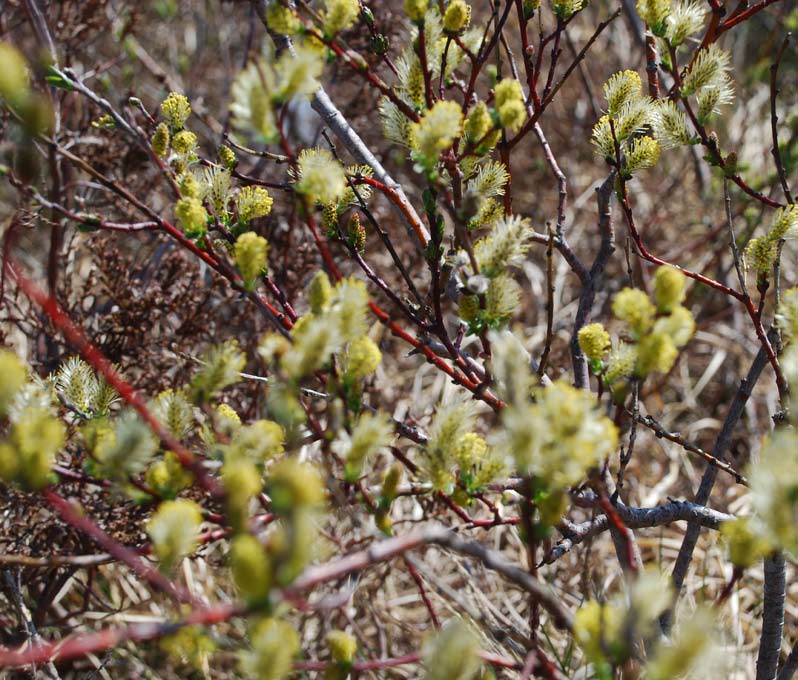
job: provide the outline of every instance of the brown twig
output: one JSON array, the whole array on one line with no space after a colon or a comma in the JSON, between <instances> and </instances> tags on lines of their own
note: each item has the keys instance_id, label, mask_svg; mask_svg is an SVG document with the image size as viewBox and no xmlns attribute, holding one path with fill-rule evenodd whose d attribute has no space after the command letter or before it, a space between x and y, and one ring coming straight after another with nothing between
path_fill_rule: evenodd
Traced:
<instances>
[{"instance_id":1,"label":"brown twig","mask_svg":"<svg viewBox=\"0 0 798 680\"><path fill-rule=\"evenodd\" d=\"M788 203L793 204L794 200L788 184L784 165L778 140L778 127L777 98L780 92L778 88L778 70L791 38L791 33L787 33L778 51L774 62L770 67L770 105L771 115L772 153L781 185Z\"/></svg>"}]
</instances>

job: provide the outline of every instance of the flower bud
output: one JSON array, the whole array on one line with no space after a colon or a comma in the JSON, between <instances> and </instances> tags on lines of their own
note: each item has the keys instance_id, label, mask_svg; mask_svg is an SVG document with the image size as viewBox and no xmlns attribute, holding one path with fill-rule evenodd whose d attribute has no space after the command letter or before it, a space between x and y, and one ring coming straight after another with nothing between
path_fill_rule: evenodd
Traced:
<instances>
[{"instance_id":1,"label":"flower bud","mask_svg":"<svg viewBox=\"0 0 798 680\"><path fill-rule=\"evenodd\" d=\"M640 336L648 331L653 324L656 309L646 294L641 290L630 288L623 288L616 296L613 302L612 309L613 313L619 320L624 321L629 325L633 333Z\"/></svg>"},{"instance_id":2,"label":"flower bud","mask_svg":"<svg viewBox=\"0 0 798 680\"><path fill-rule=\"evenodd\" d=\"M41 489L53 481L51 470L56 454L65 445L66 433L64 425L43 409L31 407L25 410L13 424L7 441L0 444L0 479L9 482L14 482L26 489L35 490Z\"/></svg>"},{"instance_id":3,"label":"flower bud","mask_svg":"<svg viewBox=\"0 0 798 680\"><path fill-rule=\"evenodd\" d=\"M762 237L752 238L749 242L744 252L746 265L750 266L760 275L767 275L774 263L777 255L778 242L767 237Z\"/></svg>"},{"instance_id":4,"label":"flower bud","mask_svg":"<svg viewBox=\"0 0 798 680\"><path fill-rule=\"evenodd\" d=\"M462 0L451 0L446 9L443 20L444 29L449 33L458 34L465 29L470 22L471 16L471 7Z\"/></svg>"},{"instance_id":5,"label":"flower bud","mask_svg":"<svg viewBox=\"0 0 798 680\"><path fill-rule=\"evenodd\" d=\"M318 271L311 280L308 286L308 299L311 309L314 314L321 314L327 307L332 297L333 290L328 277L324 271Z\"/></svg>"},{"instance_id":6,"label":"flower bud","mask_svg":"<svg viewBox=\"0 0 798 680\"><path fill-rule=\"evenodd\" d=\"M357 650L357 642L355 638L346 632L339 630L333 630L328 633L325 639L329 648L333 660L338 663L351 664Z\"/></svg>"},{"instance_id":7,"label":"flower bud","mask_svg":"<svg viewBox=\"0 0 798 680\"><path fill-rule=\"evenodd\" d=\"M268 484L268 492L272 499L272 505L275 511L280 514L288 514L299 509L318 506L324 501L324 488L320 476L312 465L298 462L292 458L285 458L273 466Z\"/></svg>"},{"instance_id":8,"label":"flower bud","mask_svg":"<svg viewBox=\"0 0 798 680\"><path fill-rule=\"evenodd\" d=\"M648 136L643 136L632 140L627 150L625 159L624 172L626 177L630 176L637 171L651 168L657 163L660 153L660 146L655 138Z\"/></svg>"},{"instance_id":9,"label":"flower bud","mask_svg":"<svg viewBox=\"0 0 798 680\"><path fill-rule=\"evenodd\" d=\"M165 123L159 123L151 139L152 147L157 156L164 157L168 151L170 139L169 128Z\"/></svg>"},{"instance_id":10,"label":"flower bud","mask_svg":"<svg viewBox=\"0 0 798 680\"><path fill-rule=\"evenodd\" d=\"M246 222L269 215L273 204L273 199L265 188L256 186L245 186L239 192L236 201L239 222Z\"/></svg>"},{"instance_id":11,"label":"flower bud","mask_svg":"<svg viewBox=\"0 0 798 680\"><path fill-rule=\"evenodd\" d=\"M200 187L195 177L191 174L185 174L180 181L179 188L181 196L188 198L199 199L200 195Z\"/></svg>"},{"instance_id":12,"label":"flower bud","mask_svg":"<svg viewBox=\"0 0 798 680\"><path fill-rule=\"evenodd\" d=\"M361 253L364 251L366 243L366 231L364 226L361 221L359 213L355 212L351 217L348 228L349 237L349 241L351 245L356 251Z\"/></svg>"},{"instance_id":13,"label":"flower bud","mask_svg":"<svg viewBox=\"0 0 798 680\"><path fill-rule=\"evenodd\" d=\"M466 121L464 130L467 140L473 144L482 140L492 127L492 120L487 105L480 100L471 110Z\"/></svg>"},{"instance_id":14,"label":"flower bud","mask_svg":"<svg viewBox=\"0 0 798 680\"><path fill-rule=\"evenodd\" d=\"M456 102L443 100L438 102L422 116L419 122L411 125L411 137L412 147L418 161L429 171L435 166L441 153L452 145L454 139L461 134L463 118L461 107Z\"/></svg>"},{"instance_id":15,"label":"flower bud","mask_svg":"<svg viewBox=\"0 0 798 680\"><path fill-rule=\"evenodd\" d=\"M192 475L181 465L173 451L166 451L162 459L152 464L145 475L145 480L148 486L164 498L174 498L178 492L190 486L192 481Z\"/></svg>"},{"instance_id":16,"label":"flower bud","mask_svg":"<svg viewBox=\"0 0 798 680\"><path fill-rule=\"evenodd\" d=\"M671 12L671 5L670 0L638 0L637 5L637 9L640 16L646 23L655 35L661 37L664 35L666 28L666 21Z\"/></svg>"},{"instance_id":17,"label":"flower bud","mask_svg":"<svg viewBox=\"0 0 798 680\"><path fill-rule=\"evenodd\" d=\"M329 238L338 238L338 204L335 202L325 203L322 209L322 222L327 232Z\"/></svg>"},{"instance_id":18,"label":"flower bud","mask_svg":"<svg viewBox=\"0 0 798 680\"><path fill-rule=\"evenodd\" d=\"M365 412L360 415L351 435L340 440L335 443L335 448L345 460L345 474L347 481L355 482L361 474L365 462L383 448L390 444L393 434L393 426L387 415L379 412L375 414Z\"/></svg>"},{"instance_id":19,"label":"flower bud","mask_svg":"<svg viewBox=\"0 0 798 680\"><path fill-rule=\"evenodd\" d=\"M241 654L240 665L245 678L267 678L277 680L288 678L292 671L293 660L300 650L300 640L299 636L292 626L286 622L273 618L269 618L261 621L252 627L249 635L252 649Z\"/></svg>"},{"instance_id":20,"label":"flower bud","mask_svg":"<svg viewBox=\"0 0 798 680\"><path fill-rule=\"evenodd\" d=\"M261 602L268 597L272 581L272 570L269 558L264 548L256 538L249 534L240 534L233 539L230 549L231 570L236 585L246 600L250 602Z\"/></svg>"},{"instance_id":21,"label":"flower bud","mask_svg":"<svg viewBox=\"0 0 798 680\"><path fill-rule=\"evenodd\" d=\"M187 98L183 95L173 92L161 103L161 111L162 115L165 120L173 130L181 130L191 113L191 107Z\"/></svg>"},{"instance_id":22,"label":"flower bud","mask_svg":"<svg viewBox=\"0 0 798 680\"><path fill-rule=\"evenodd\" d=\"M182 130L175 134L172 141L172 148L178 153L183 154L187 154L194 150L197 144L197 136L193 132L186 130Z\"/></svg>"},{"instance_id":23,"label":"flower bud","mask_svg":"<svg viewBox=\"0 0 798 680\"><path fill-rule=\"evenodd\" d=\"M640 378L654 372L665 374L671 369L678 355L678 351L672 339L667 335L659 333L652 333L641 340L638 346L638 354L636 372Z\"/></svg>"},{"instance_id":24,"label":"flower bud","mask_svg":"<svg viewBox=\"0 0 798 680\"><path fill-rule=\"evenodd\" d=\"M392 521L388 512L380 509L375 516L375 525L381 532L387 536L392 536Z\"/></svg>"},{"instance_id":25,"label":"flower bud","mask_svg":"<svg viewBox=\"0 0 798 680\"><path fill-rule=\"evenodd\" d=\"M382 355L377 345L366 335L351 342L347 353L345 373L349 376L356 378L364 378L374 373L382 360Z\"/></svg>"},{"instance_id":26,"label":"flower bud","mask_svg":"<svg viewBox=\"0 0 798 680\"><path fill-rule=\"evenodd\" d=\"M521 85L517 79L508 78L501 81L494 87L494 94L495 102L498 114L502 127L508 128L511 132L517 131L522 125L526 115L523 92Z\"/></svg>"},{"instance_id":27,"label":"flower bud","mask_svg":"<svg viewBox=\"0 0 798 680\"><path fill-rule=\"evenodd\" d=\"M150 537L154 554L158 557L163 570L168 571L196 549L200 526L202 522L202 513L200 508L194 501L183 499L162 502L156 511L147 523L147 531Z\"/></svg>"},{"instance_id":28,"label":"flower bud","mask_svg":"<svg viewBox=\"0 0 798 680\"><path fill-rule=\"evenodd\" d=\"M403 475L403 468L398 462L389 468L384 478L382 488L382 495L388 502L392 502L396 497L397 491Z\"/></svg>"},{"instance_id":29,"label":"flower bud","mask_svg":"<svg viewBox=\"0 0 798 680\"><path fill-rule=\"evenodd\" d=\"M298 167L296 189L300 193L305 195L312 201L324 204L337 202L347 188L346 176L343 168L327 149L305 149L300 152L297 163Z\"/></svg>"},{"instance_id":30,"label":"flower bud","mask_svg":"<svg viewBox=\"0 0 798 680\"><path fill-rule=\"evenodd\" d=\"M610 348L610 337L601 323L595 323L584 326L578 333L578 344L589 361L594 362L600 361Z\"/></svg>"},{"instance_id":31,"label":"flower bud","mask_svg":"<svg viewBox=\"0 0 798 680\"><path fill-rule=\"evenodd\" d=\"M25 60L21 53L13 46L5 42L0 42L0 97L13 104L15 101L19 101L27 95L29 86L28 74Z\"/></svg>"},{"instance_id":32,"label":"flower bud","mask_svg":"<svg viewBox=\"0 0 798 680\"><path fill-rule=\"evenodd\" d=\"M654 289L653 296L659 312L669 312L676 306L680 304L685 298L685 290L686 278L684 274L676 268L667 266L662 266L657 269L654 279Z\"/></svg>"},{"instance_id":33,"label":"flower bud","mask_svg":"<svg viewBox=\"0 0 798 680\"><path fill-rule=\"evenodd\" d=\"M23 385L27 377L27 369L24 363L11 351L0 349L0 376L2 376L2 380L0 380L0 415L4 414L6 410L11 404L16 394Z\"/></svg>"},{"instance_id":34,"label":"flower bud","mask_svg":"<svg viewBox=\"0 0 798 680\"><path fill-rule=\"evenodd\" d=\"M197 198L191 197L188 197L179 199L175 205L175 213L179 225L188 238L199 238L205 234L207 227L208 214L201 202Z\"/></svg>"},{"instance_id":35,"label":"flower bud","mask_svg":"<svg viewBox=\"0 0 798 680\"><path fill-rule=\"evenodd\" d=\"M254 462L246 459L240 459L232 462L226 462L222 468L222 478L226 493L227 515L231 525L236 531L242 531L246 529L249 516L250 500L261 491L261 481L260 474Z\"/></svg>"},{"instance_id":36,"label":"flower bud","mask_svg":"<svg viewBox=\"0 0 798 680\"><path fill-rule=\"evenodd\" d=\"M423 21L428 5L429 0L404 0L404 9L410 20L414 22L419 22Z\"/></svg>"},{"instance_id":37,"label":"flower bud","mask_svg":"<svg viewBox=\"0 0 798 680\"><path fill-rule=\"evenodd\" d=\"M425 680L448 680L452 678L472 678L477 674L481 664L478 654L478 643L473 632L461 620L455 620L445 626L425 650L424 661L426 668Z\"/></svg>"},{"instance_id":38,"label":"flower bud","mask_svg":"<svg viewBox=\"0 0 798 680\"><path fill-rule=\"evenodd\" d=\"M676 347L680 348L686 345L695 332L695 321L691 312L684 307L679 305L673 308L669 315L661 317L655 322L653 333L663 333L671 337Z\"/></svg>"},{"instance_id":39,"label":"flower bud","mask_svg":"<svg viewBox=\"0 0 798 680\"><path fill-rule=\"evenodd\" d=\"M265 238L253 232L246 232L237 238L234 248L234 261L244 281L245 287L249 290L253 289L258 279L266 271L269 245Z\"/></svg>"},{"instance_id":40,"label":"flower bud","mask_svg":"<svg viewBox=\"0 0 798 680\"><path fill-rule=\"evenodd\" d=\"M270 30L278 34L287 35L293 35L300 29L300 22L292 11L278 2L272 2L269 6L266 12L266 22Z\"/></svg>"},{"instance_id":41,"label":"flower bud","mask_svg":"<svg viewBox=\"0 0 798 680\"><path fill-rule=\"evenodd\" d=\"M228 147L223 145L219 147L217 154L219 159L228 170L233 171L238 164L238 160L235 155L235 153Z\"/></svg>"},{"instance_id":42,"label":"flower bud","mask_svg":"<svg viewBox=\"0 0 798 680\"><path fill-rule=\"evenodd\" d=\"M324 30L326 35L332 36L351 27L356 22L360 12L360 6L358 0L325 0L326 11L324 14Z\"/></svg>"}]
</instances>

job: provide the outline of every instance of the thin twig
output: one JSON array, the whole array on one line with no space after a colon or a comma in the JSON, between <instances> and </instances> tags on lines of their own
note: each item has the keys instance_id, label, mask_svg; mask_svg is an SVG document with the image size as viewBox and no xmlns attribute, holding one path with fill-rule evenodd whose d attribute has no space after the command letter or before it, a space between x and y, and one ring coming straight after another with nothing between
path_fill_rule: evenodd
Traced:
<instances>
[{"instance_id":1,"label":"thin twig","mask_svg":"<svg viewBox=\"0 0 798 680\"><path fill-rule=\"evenodd\" d=\"M35 648L41 641L41 639L31 613L23 598L19 581L19 569L3 569L5 591L15 609L24 628L29 644ZM46 661L40 675L47 680L60 680L60 676L52 661ZM35 672L36 678L40 677L39 672Z\"/></svg>"},{"instance_id":2,"label":"thin twig","mask_svg":"<svg viewBox=\"0 0 798 680\"><path fill-rule=\"evenodd\" d=\"M546 286L547 290L546 305L546 333L544 346L537 371L539 377L545 373L547 363L552 344L554 320L554 295L555 291L553 259L554 234L550 230L549 235L549 244L547 248L546 255L547 266L546 271Z\"/></svg>"},{"instance_id":3,"label":"thin twig","mask_svg":"<svg viewBox=\"0 0 798 680\"><path fill-rule=\"evenodd\" d=\"M615 169L608 176L596 192L598 211L598 229L601 239L600 247L585 281L583 281L573 328L570 345L573 367L575 387L586 389L589 385L589 377L587 360L579 345L578 338L579 330L586 324L589 319L596 293L608 261L615 249L615 238L612 224L611 209L612 191L616 175Z\"/></svg>"},{"instance_id":4,"label":"thin twig","mask_svg":"<svg viewBox=\"0 0 798 680\"><path fill-rule=\"evenodd\" d=\"M638 414L635 416L636 421L652 430L658 438L663 438L677 444L687 451L698 455L710 465L732 476L738 484L748 486L748 479L729 464L719 459L712 454L687 441L676 432L671 432L666 429L653 417L649 415L642 417Z\"/></svg>"},{"instance_id":5,"label":"thin twig","mask_svg":"<svg viewBox=\"0 0 798 680\"><path fill-rule=\"evenodd\" d=\"M782 188L788 203L793 204L794 200L787 181L786 172L782 158L778 140L778 127L777 98L780 92L777 82L779 67L785 52L789 44L792 34L788 33L785 37L777 53L775 61L770 67L770 101L771 119L772 147L771 151L773 155L777 171Z\"/></svg>"},{"instance_id":6,"label":"thin twig","mask_svg":"<svg viewBox=\"0 0 798 680\"><path fill-rule=\"evenodd\" d=\"M733 224L733 220L731 202L731 198L728 189L728 182L724 177L723 185L726 220L730 238L730 247L732 251L735 269L737 274L740 290L747 295L747 289L744 269L736 239Z\"/></svg>"}]
</instances>

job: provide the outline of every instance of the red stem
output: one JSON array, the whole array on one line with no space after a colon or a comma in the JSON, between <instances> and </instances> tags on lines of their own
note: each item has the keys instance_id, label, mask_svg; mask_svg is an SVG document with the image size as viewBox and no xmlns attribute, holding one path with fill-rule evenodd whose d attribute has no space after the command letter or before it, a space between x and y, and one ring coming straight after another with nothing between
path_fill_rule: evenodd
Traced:
<instances>
[{"instance_id":1,"label":"red stem","mask_svg":"<svg viewBox=\"0 0 798 680\"><path fill-rule=\"evenodd\" d=\"M606 495L602 493L599 497L599 504L602 509L615 529L620 533L623 538L626 549L626 558L628 567L635 573L640 569L636 559L631 531L625 524Z\"/></svg>"},{"instance_id":2,"label":"red stem","mask_svg":"<svg viewBox=\"0 0 798 680\"><path fill-rule=\"evenodd\" d=\"M227 603L208 608L195 610L179 623L149 623L133 624L126 627L107 628L98 632L72 636L65 639L14 649L0 648L0 668L18 667L44 663L50 661L67 661L116 647L125 642L144 642L163 637L189 625L214 625L226 621L235 616L245 613L245 609L239 605Z\"/></svg>"},{"instance_id":3,"label":"red stem","mask_svg":"<svg viewBox=\"0 0 798 680\"><path fill-rule=\"evenodd\" d=\"M475 398L483 401L489 405L495 410L499 410L506 405L503 401L485 389L483 383L472 380L456 368L452 367L426 344L406 331L392 320L389 314L373 301L369 301L369 307L378 320L388 328L393 335L405 341L425 356L427 360L449 376L458 384L471 391ZM316 244L325 263L334 279L340 280L342 275L326 243L320 233L311 212L307 210L306 221Z\"/></svg>"},{"instance_id":4,"label":"red stem","mask_svg":"<svg viewBox=\"0 0 798 680\"><path fill-rule=\"evenodd\" d=\"M765 331L754 302L747 292L740 292L703 275L686 269L668 262L651 254L645 247L640 234L637 229L626 189L626 183L621 179L621 199L620 203L628 225L631 236L642 257L652 263L674 267L683 272L686 276L718 290L742 303L751 319L758 339L765 350L774 372L780 397L783 401L788 391L788 387L779 363L778 357Z\"/></svg>"},{"instance_id":5,"label":"red stem","mask_svg":"<svg viewBox=\"0 0 798 680\"><path fill-rule=\"evenodd\" d=\"M195 600L188 592L174 584L153 566L149 564L133 550L126 547L108 535L75 505L67 500L51 489L44 489L43 496L65 522L89 536L100 547L112 556L127 565L131 570L158 590L167 594L178 602L185 603L191 603Z\"/></svg>"},{"instance_id":6,"label":"red stem","mask_svg":"<svg viewBox=\"0 0 798 680\"><path fill-rule=\"evenodd\" d=\"M425 585L421 576L416 568L410 560L405 556L405 563L411 576L416 584L423 602L429 614L433 624L436 629L440 628L441 624L434 607L430 599Z\"/></svg>"},{"instance_id":7,"label":"red stem","mask_svg":"<svg viewBox=\"0 0 798 680\"><path fill-rule=\"evenodd\" d=\"M206 490L217 496L222 496L222 489L216 480L209 476L199 459L176 439L169 431L152 413L147 406L145 401L132 386L121 376L110 362L85 334L69 317L53 297L46 293L22 273L12 256L8 254L5 260L4 268L16 282L18 287L29 300L39 306L54 325L75 348L87 363L105 378L125 402L129 404L160 439L165 447L174 452L182 466L191 472L198 483Z\"/></svg>"},{"instance_id":8,"label":"red stem","mask_svg":"<svg viewBox=\"0 0 798 680\"><path fill-rule=\"evenodd\" d=\"M365 184L375 188L382 193L398 207L411 225L422 247L426 247L428 243L429 239L426 229L423 224L419 223L415 215L410 212L406 203L394 189L376 179L366 176L362 176L352 181L357 184Z\"/></svg>"},{"instance_id":9,"label":"red stem","mask_svg":"<svg viewBox=\"0 0 798 680\"><path fill-rule=\"evenodd\" d=\"M780 1L778 0L764 0L751 6L747 10L743 11L720 24L716 32L716 37L737 25L745 21L755 14L772 4Z\"/></svg>"}]
</instances>

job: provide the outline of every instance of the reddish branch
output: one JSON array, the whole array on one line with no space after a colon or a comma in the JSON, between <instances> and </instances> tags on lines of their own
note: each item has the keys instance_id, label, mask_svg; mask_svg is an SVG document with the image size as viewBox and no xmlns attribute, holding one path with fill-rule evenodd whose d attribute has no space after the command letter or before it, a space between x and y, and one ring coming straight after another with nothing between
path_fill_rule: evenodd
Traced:
<instances>
[{"instance_id":1,"label":"reddish branch","mask_svg":"<svg viewBox=\"0 0 798 680\"><path fill-rule=\"evenodd\" d=\"M442 493L436 495L454 514L466 523L467 527L472 528L488 529L503 525L515 525L520 522L520 518L516 517L502 518L495 507L493 510L494 514L493 519L477 519L471 516L448 496Z\"/></svg>"},{"instance_id":2,"label":"reddish branch","mask_svg":"<svg viewBox=\"0 0 798 680\"><path fill-rule=\"evenodd\" d=\"M428 612L433 625L436 629L440 628L441 624L422 578L417 569L409 559L405 559L404 562L408 570L418 589L423 602Z\"/></svg>"},{"instance_id":3,"label":"reddish branch","mask_svg":"<svg viewBox=\"0 0 798 680\"><path fill-rule=\"evenodd\" d=\"M423 248L427 247L430 238L424 225L418 221L418 217L409 210L406 202L399 194L396 190L380 181L370 177L362 176L353 181L357 184L364 184L375 188L382 193L398 207L410 224L417 237L420 244Z\"/></svg>"},{"instance_id":4,"label":"reddish branch","mask_svg":"<svg viewBox=\"0 0 798 680\"><path fill-rule=\"evenodd\" d=\"M428 344L410 334L392 320L390 315L385 311L374 301L369 301L369 308L379 321L385 325L395 337L402 339L424 355L427 360L449 376L452 380L472 393L475 399L482 400L495 410L499 410L506 405L503 401L484 388L484 383L473 380L458 369L449 365L445 360L431 349ZM306 221L319 251L331 275L337 280L341 279L342 275L325 241L321 235L312 214L307 210Z\"/></svg>"},{"instance_id":5,"label":"reddish branch","mask_svg":"<svg viewBox=\"0 0 798 680\"><path fill-rule=\"evenodd\" d=\"M621 192L621 208L626 218L630 234L641 256L652 263L674 267L683 272L686 276L718 290L742 303L752 322L757 336L767 356L775 375L780 396L783 401L789 390L775 350L766 333L756 306L747 291L740 292L710 278L661 259L655 256L648 251L643 243L640 233L636 226L626 187L626 183L622 178L620 182Z\"/></svg>"},{"instance_id":6,"label":"reddish branch","mask_svg":"<svg viewBox=\"0 0 798 680\"><path fill-rule=\"evenodd\" d=\"M247 612L239 605L228 603L194 611L179 623L143 623L120 627L107 628L98 632L74 635L58 641L43 643L34 647L25 647L17 649L0 648L0 668L20 667L38 664L48 661L68 661L104 651L118 646L126 642L146 642L175 633L182 627L192 625L215 625Z\"/></svg>"},{"instance_id":7,"label":"reddish branch","mask_svg":"<svg viewBox=\"0 0 798 680\"><path fill-rule=\"evenodd\" d=\"M79 507L74 505L62 497L52 489L46 489L43 493L45 499L57 512L60 518L70 525L86 534L101 548L105 550L110 555L126 565L136 574L158 590L165 593L180 603L196 603L191 595L185 589L177 587L156 568L148 563L133 550L124 546L107 534L88 517Z\"/></svg>"},{"instance_id":8,"label":"reddish branch","mask_svg":"<svg viewBox=\"0 0 798 680\"><path fill-rule=\"evenodd\" d=\"M362 571L378 563L390 560L408 551L428 545L436 545L476 559L530 593L550 615L555 625L570 630L573 626L573 618L560 599L549 587L531 578L528 573L505 560L500 554L475 541L467 541L442 527L433 525L396 537L374 543L366 549L353 553L333 562L309 567L287 588L280 592L284 599L291 601L304 592L322 584L336 581L352 573ZM196 610L180 621L154 624L136 624L119 628L110 628L96 633L78 634L60 641L44 643L35 647L18 649L0 648L0 668L24 666L51 661L64 661L103 651L127 641L143 642L161 638L189 625L214 625L251 612L241 604L229 603ZM498 662L499 657L491 657L490 663Z\"/></svg>"},{"instance_id":9,"label":"reddish branch","mask_svg":"<svg viewBox=\"0 0 798 680\"><path fill-rule=\"evenodd\" d=\"M637 572L640 567L637 560L634 543L634 538L632 532L626 525L607 496L601 493L598 500L599 505L609 519L610 524L615 531L621 536L625 549L626 566L633 572Z\"/></svg>"},{"instance_id":10,"label":"reddish branch","mask_svg":"<svg viewBox=\"0 0 798 680\"><path fill-rule=\"evenodd\" d=\"M132 407L159 438L165 447L173 452L183 466L193 474L197 482L205 489L215 495L221 495L222 491L220 485L207 472L199 459L172 435L170 431L159 421L149 409L144 399L118 372L102 353L70 318L53 297L49 295L23 274L19 266L10 254L6 254L4 269L16 283L18 288L29 300L40 308L66 339L79 352L83 359L109 383L118 393L122 399Z\"/></svg>"},{"instance_id":11,"label":"reddish branch","mask_svg":"<svg viewBox=\"0 0 798 680\"><path fill-rule=\"evenodd\" d=\"M753 16L767 7L780 1L781 0L763 0L738 13L734 13L731 17L719 25L715 33L715 39L723 33L751 18Z\"/></svg>"}]
</instances>

